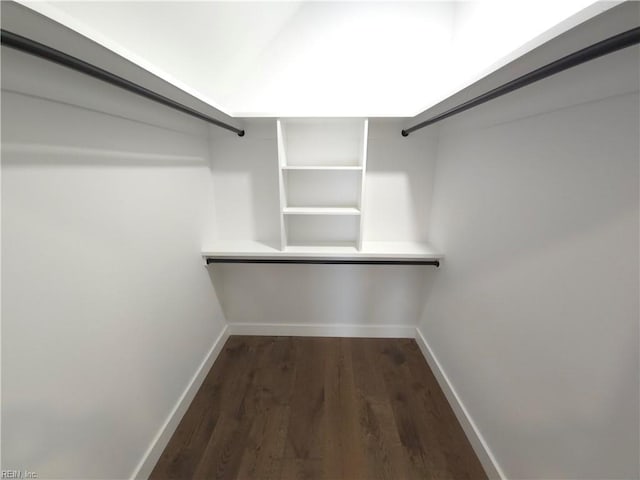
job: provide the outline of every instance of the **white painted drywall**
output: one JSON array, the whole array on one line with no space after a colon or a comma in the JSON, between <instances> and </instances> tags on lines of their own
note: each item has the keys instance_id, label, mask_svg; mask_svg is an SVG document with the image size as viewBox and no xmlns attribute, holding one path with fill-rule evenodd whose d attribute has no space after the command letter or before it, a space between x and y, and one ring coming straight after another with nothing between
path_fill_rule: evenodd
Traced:
<instances>
[{"instance_id":1,"label":"white painted drywall","mask_svg":"<svg viewBox=\"0 0 640 480\"><path fill-rule=\"evenodd\" d=\"M639 145L638 48L603 57L452 119L441 128L430 229L433 242L446 253L446 260L433 279L419 328L508 479L569 478L592 479L639 478L639 431ZM545 91L554 98L576 98L573 91L592 92L592 97L576 104L535 111ZM635 92L628 92L629 83L635 83ZM519 108L521 117L512 117Z\"/></svg>"},{"instance_id":2,"label":"white painted drywall","mask_svg":"<svg viewBox=\"0 0 640 480\"><path fill-rule=\"evenodd\" d=\"M272 245L279 245L279 234L278 163L276 141L276 121L272 120L251 120L245 124L246 137L231 136L223 130L212 131L211 150L216 225L213 234L207 241L225 241L246 240L259 241Z\"/></svg>"},{"instance_id":3,"label":"white painted drywall","mask_svg":"<svg viewBox=\"0 0 640 480\"><path fill-rule=\"evenodd\" d=\"M203 123L48 62L3 47L2 62L2 468L34 471L42 478L127 478L132 474L226 323L200 256L202 241L213 219L208 127Z\"/></svg>"},{"instance_id":4,"label":"white painted drywall","mask_svg":"<svg viewBox=\"0 0 640 480\"><path fill-rule=\"evenodd\" d=\"M368 152L364 207L364 241L411 241L418 242L427 240L428 235L427 228L429 217L435 166L437 138L433 133L427 132L423 135L401 136L402 122L393 120L378 120L370 120Z\"/></svg>"},{"instance_id":5,"label":"white painted drywall","mask_svg":"<svg viewBox=\"0 0 640 480\"><path fill-rule=\"evenodd\" d=\"M420 315L426 279L434 268L429 266L275 265L216 265L209 268L226 317L230 324L245 323L256 325L272 324L333 326L346 324L363 326L378 325L402 326L415 325ZM425 239L431 189L432 172L435 159L435 138L429 135L404 138L400 135L401 123L393 119L370 120L370 128L364 208L365 241L417 241ZM229 137L213 139L212 148L216 226L211 241L257 241L279 248L278 183L275 120L251 120L246 124L247 136L241 139Z\"/></svg>"},{"instance_id":6,"label":"white painted drywall","mask_svg":"<svg viewBox=\"0 0 640 480\"><path fill-rule=\"evenodd\" d=\"M365 331L366 327L377 326L401 327L387 329L388 336L403 335L406 326L415 326L421 312L426 280L430 267L426 266L300 265L221 265L210 267L218 296L232 330L235 324L251 324L259 328L246 331L254 334L265 330L258 327L271 325L290 326L322 326L319 331L327 335L338 327L344 335L349 328Z\"/></svg>"}]
</instances>

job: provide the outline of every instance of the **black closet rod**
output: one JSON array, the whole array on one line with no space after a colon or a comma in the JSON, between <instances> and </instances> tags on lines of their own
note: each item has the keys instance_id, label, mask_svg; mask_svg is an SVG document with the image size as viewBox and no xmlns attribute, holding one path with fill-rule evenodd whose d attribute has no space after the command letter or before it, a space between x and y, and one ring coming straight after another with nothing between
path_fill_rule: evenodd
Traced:
<instances>
[{"instance_id":1,"label":"black closet rod","mask_svg":"<svg viewBox=\"0 0 640 480\"><path fill-rule=\"evenodd\" d=\"M640 43L640 26L606 39L563 57L517 78L435 116L402 131L404 137L415 131L494 99L555 74L599 57Z\"/></svg>"},{"instance_id":2,"label":"black closet rod","mask_svg":"<svg viewBox=\"0 0 640 480\"><path fill-rule=\"evenodd\" d=\"M245 131L211 117L162 95L96 66L48 46L14 33L1 29L0 43L5 46L25 52L59 64L88 75L179 111L235 133L240 137L244 136Z\"/></svg>"},{"instance_id":3,"label":"black closet rod","mask_svg":"<svg viewBox=\"0 0 640 480\"><path fill-rule=\"evenodd\" d=\"M338 264L361 265L431 265L439 267L440 263L439 260L379 260L341 259L305 259L283 258L206 258L206 264L227 264L225 263L235 264L239 263L244 264L313 264Z\"/></svg>"}]
</instances>

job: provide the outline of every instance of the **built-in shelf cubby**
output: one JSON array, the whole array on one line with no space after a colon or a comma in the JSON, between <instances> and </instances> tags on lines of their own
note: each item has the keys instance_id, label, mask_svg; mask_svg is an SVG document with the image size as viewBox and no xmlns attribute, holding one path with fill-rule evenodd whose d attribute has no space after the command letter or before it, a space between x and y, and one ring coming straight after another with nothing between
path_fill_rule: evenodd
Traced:
<instances>
[{"instance_id":1,"label":"built-in shelf cubby","mask_svg":"<svg viewBox=\"0 0 640 480\"><path fill-rule=\"evenodd\" d=\"M290 247L306 246L311 247L349 246L359 251L362 246L362 223L367 147L368 119L278 119L277 126L280 201L281 250L285 251Z\"/></svg>"},{"instance_id":2,"label":"built-in shelf cubby","mask_svg":"<svg viewBox=\"0 0 640 480\"><path fill-rule=\"evenodd\" d=\"M360 192L363 172L360 167L358 170L330 170L326 169L308 170L297 170L283 169L285 203L284 208L291 207L341 207L358 209L360 204Z\"/></svg>"},{"instance_id":3,"label":"built-in shelf cubby","mask_svg":"<svg viewBox=\"0 0 640 480\"><path fill-rule=\"evenodd\" d=\"M360 169L365 165L362 150L365 132L368 121L363 119L330 119L322 118L318 119L304 118L302 119L278 119L278 125L279 137L282 141L282 151L278 151L282 161L281 167L285 169Z\"/></svg>"},{"instance_id":4,"label":"built-in shelf cubby","mask_svg":"<svg viewBox=\"0 0 640 480\"><path fill-rule=\"evenodd\" d=\"M285 226L287 234L288 246L307 246L311 247L320 246L352 246L357 249L357 242L359 235L359 215L347 215L339 214L316 215L312 213L301 213L303 214L285 215Z\"/></svg>"}]
</instances>

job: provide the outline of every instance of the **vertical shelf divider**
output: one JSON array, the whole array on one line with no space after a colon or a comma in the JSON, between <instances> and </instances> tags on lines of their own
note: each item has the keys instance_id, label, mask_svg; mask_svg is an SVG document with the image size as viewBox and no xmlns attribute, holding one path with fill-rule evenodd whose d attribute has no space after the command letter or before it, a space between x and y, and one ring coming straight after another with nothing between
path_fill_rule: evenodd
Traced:
<instances>
[{"instance_id":1,"label":"vertical shelf divider","mask_svg":"<svg viewBox=\"0 0 640 480\"><path fill-rule=\"evenodd\" d=\"M284 128L281 119L277 119L277 140L278 154L279 176L279 201L280 207L279 211L280 221L280 246L282 251L286 250L287 242L287 235L284 214L284 210L286 206L285 177L286 173L284 168L287 164L286 157L286 145Z\"/></svg>"},{"instance_id":2,"label":"vertical shelf divider","mask_svg":"<svg viewBox=\"0 0 640 480\"><path fill-rule=\"evenodd\" d=\"M368 147L368 119L365 117L363 124L363 131L361 151L361 157L360 161L362 169L361 172L361 177L359 201L360 218L359 225L357 247L360 252L363 248L364 226L364 219L365 187L366 171Z\"/></svg>"}]
</instances>

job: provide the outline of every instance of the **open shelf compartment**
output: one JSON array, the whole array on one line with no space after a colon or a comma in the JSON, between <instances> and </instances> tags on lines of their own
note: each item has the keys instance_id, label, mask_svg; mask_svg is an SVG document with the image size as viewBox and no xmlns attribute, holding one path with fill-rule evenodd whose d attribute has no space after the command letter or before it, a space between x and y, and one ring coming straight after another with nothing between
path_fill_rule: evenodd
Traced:
<instances>
[{"instance_id":1,"label":"open shelf compartment","mask_svg":"<svg viewBox=\"0 0 640 480\"><path fill-rule=\"evenodd\" d=\"M347 244L351 244L357 246L359 235L359 216L355 215L287 215L285 219L285 226L287 242L287 246L308 246L319 245L328 246L332 245L341 246Z\"/></svg>"},{"instance_id":2,"label":"open shelf compartment","mask_svg":"<svg viewBox=\"0 0 640 480\"><path fill-rule=\"evenodd\" d=\"M349 207L358 208L360 199L361 170L290 170L285 172L283 179L284 184L286 207Z\"/></svg>"},{"instance_id":3,"label":"open shelf compartment","mask_svg":"<svg viewBox=\"0 0 640 480\"><path fill-rule=\"evenodd\" d=\"M283 141L283 147L286 151L286 161L282 163L282 168L310 167L316 169L320 167L362 167L361 148L363 138L362 119L293 119L280 119Z\"/></svg>"}]
</instances>

